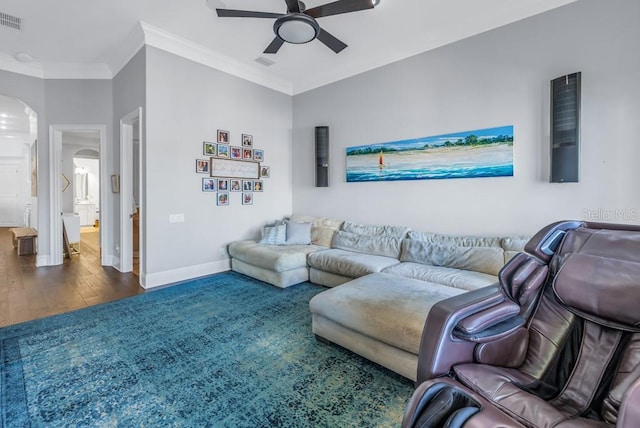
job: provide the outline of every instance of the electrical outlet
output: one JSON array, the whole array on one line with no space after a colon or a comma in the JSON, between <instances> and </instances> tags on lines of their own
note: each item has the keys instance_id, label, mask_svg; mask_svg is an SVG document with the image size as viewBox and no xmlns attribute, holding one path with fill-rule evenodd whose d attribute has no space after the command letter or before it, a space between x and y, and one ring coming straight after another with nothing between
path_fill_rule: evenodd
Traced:
<instances>
[{"instance_id":1,"label":"electrical outlet","mask_svg":"<svg viewBox=\"0 0 640 428\"><path fill-rule=\"evenodd\" d=\"M228 255L227 248L225 247L221 247L219 253L220 251L220 256L225 257L229 256Z\"/></svg>"},{"instance_id":2,"label":"electrical outlet","mask_svg":"<svg viewBox=\"0 0 640 428\"><path fill-rule=\"evenodd\" d=\"M169 223L183 223L185 220L184 214L170 214L169 217Z\"/></svg>"}]
</instances>

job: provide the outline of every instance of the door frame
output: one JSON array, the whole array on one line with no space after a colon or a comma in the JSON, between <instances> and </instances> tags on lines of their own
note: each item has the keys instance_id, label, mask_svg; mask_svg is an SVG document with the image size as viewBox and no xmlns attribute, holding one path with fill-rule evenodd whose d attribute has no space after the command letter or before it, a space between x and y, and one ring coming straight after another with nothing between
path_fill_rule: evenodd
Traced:
<instances>
[{"instance_id":1,"label":"door frame","mask_svg":"<svg viewBox=\"0 0 640 428\"><path fill-rule=\"evenodd\" d=\"M95 131L99 133L100 139L99 147L100 171L100 209L99 213L100 227L101 265L111 265L112 258L110 252L111 246L111 204L107 202L107 197L110 193L110 182L107 172L107 150L106 125L50 125L49 130L49 203L49 240L50 244L49 253L49 259L45 265L59 265L63 263L63 243L62 230L61 191L62 133L73 131Z\"/></svg>"},{"instance_id":2,"label":"door frame","mask_svg":"<svg viewBox=\"0 0 640 428\"><path fill-rule=\"evenodd\" d=\"M143 145L142 130L142 108L138 107L120 119L120 249L119 271L124 272L131 272L133 268L133 216L134 212L133 201L133 141L137 137L139 145L139 159L138 163L139 185L138 193L139 197L138 205L141 213L139 227L139 282L144 288L144 274L145 270L144 255L144 214L142 186ZM134 136L134 124L138 120L138 133Z\"/></svg>"}]
</instances>

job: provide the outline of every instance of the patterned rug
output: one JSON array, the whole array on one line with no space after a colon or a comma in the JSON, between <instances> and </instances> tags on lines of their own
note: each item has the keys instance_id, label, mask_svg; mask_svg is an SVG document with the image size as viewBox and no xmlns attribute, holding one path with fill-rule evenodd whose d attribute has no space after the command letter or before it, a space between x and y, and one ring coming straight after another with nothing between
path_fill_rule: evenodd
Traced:
<instances>
[{"instance_id":1,"label":"patterned rug","mask_svg":"<svg viewBox=\"0 0 640 428\"><path fill-rule=\"evenodd\" d=\"M225 273L192 281L118 301L0 329L0 425L4 427L49 426L102 426L293 427L399 427L406 403L413 390L413 383L362 358L338 347L317 342L312 334L308 302L322 287L306 283L282 290L235 273Z\"/></svg>"}]
</instances>

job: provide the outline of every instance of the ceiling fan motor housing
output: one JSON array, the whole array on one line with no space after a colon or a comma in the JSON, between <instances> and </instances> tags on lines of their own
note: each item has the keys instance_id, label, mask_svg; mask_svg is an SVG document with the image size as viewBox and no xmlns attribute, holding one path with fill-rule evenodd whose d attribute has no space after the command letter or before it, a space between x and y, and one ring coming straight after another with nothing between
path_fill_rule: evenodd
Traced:
<instances>
[{"instance_id":1,"label":"ceiling fan motor housing","mask_svg":"<svg viewBox=\"0 0 640 428\"><path fill-rule=\"evenodd\" d=\"M302 44L307 43L315 39L320 32L320 26L314 18L302 13L290 13L290 14L282 16L276 19L273 27L274 33L284 41L295 44Z\"/></svg>"}]
</instances>

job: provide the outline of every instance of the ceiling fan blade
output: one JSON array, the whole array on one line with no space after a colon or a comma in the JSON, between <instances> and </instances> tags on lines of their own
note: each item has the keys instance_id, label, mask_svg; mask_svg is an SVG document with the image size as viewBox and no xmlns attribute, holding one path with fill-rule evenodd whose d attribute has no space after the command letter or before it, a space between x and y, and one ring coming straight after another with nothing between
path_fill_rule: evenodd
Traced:
<instances>
[{"instance_id":1,"label":"ceiling fan blade","mask_svg":"<svg viewBox=\"0 0 640 428\"><path fill-rule=\"evenodd\" d=\"M237 17L260 18L277 18L284 15L283 14L275 13L264 12L254 11L234 10L230 9L216 9L218 17Z\"/></svg>"},{"instance_id":2,"label":"ceiling fan blade","mask_svg":"<svg viewBox=\"0 0 640 428\"><path fill-rule=\"evenodd\" d=\"M280 48L284 43L284 40L276 36L269 46L265 49L263 53L268 54L276 54Z\"/></svg>"},{"instance_id":3,"label":"ceiling fan blade","mask_svg":"<svg viewBox=\"0 0 640 428\"><path fill-rule=\"evenodd\" d=\"M304 11L303 13L315 18L323 17L340 14L375 8L372 0L339 0L334 2L312 8Z\"/></svg>"},{"instance_id":4,"label":"ceiling fan blade","mask_svg":"<svg viewBox=\"0 0 640 428\"><path fill-rule=\"evenodd\" d=\"M319 35L318 33L317 39L319 40L328 47L333 50L336 54L340 52L347 47L347 45L326 31L321 29Z\"/></svg>"},{"instance_id":5,"label":"ceiling fan blade","mask_svg":"<svg viewBox=\"0 0 640 428\"><path fill-rule=\"evenodd\" d=\"M287 5L287 9L289 13L300 13L300 8L299 1L297 0L285 0L285 1Z\"/></svg>"}]
</instances>

